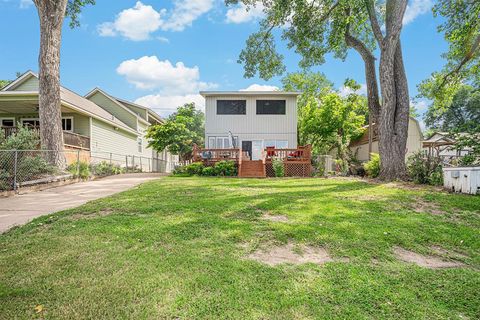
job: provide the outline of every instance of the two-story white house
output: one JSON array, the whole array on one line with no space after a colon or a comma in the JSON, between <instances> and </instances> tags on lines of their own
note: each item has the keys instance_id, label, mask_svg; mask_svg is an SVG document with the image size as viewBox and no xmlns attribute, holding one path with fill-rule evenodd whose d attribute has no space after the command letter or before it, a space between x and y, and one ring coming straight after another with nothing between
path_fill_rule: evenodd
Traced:
<instances>
[{"instance_id":1,"label":"two-story white house","mask_svg":"<svg viewBox=\"0 0 480 320\"><path fill-rule=\"evenodd\" d=\"M251 160L260 160L264 149L268 147L274 147L278 149L292 149L297 148L297 98L300 93L296 92L268 91L205 91L199 93L206 99L205 110L205 148L216 149L240 148L249 154Z\"/></svg>"}]
</instances>

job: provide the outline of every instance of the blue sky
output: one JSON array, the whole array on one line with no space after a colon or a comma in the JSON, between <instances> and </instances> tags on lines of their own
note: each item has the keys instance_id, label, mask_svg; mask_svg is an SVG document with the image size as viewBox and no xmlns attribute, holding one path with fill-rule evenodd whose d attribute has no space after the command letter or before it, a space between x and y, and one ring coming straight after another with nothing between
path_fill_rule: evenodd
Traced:
<instances>
[{"instance_id":1,"label":"blue sky","mask_svg":"<svg viewBox=\"0 0 480 320\"><path fill-rule=\"evenodd\" d=\"M116 96L138 102L154 108L159 114L166 115L179 104L191 100L203 106L203 99L197 95L199 90L235 90L248 88L252 85L279 86L281 77L275 78L267 82L257 78L243 79L243 67L235 62L249 34L257 30L262 8L247 12L241 7L226 8L222 0L176 0L172 1L134 0L97 0L97 5L85 8L81 16L81 27L73 30L66 26L63 35L61 66L61 80L63 85L81 94L85 94L97 86ZM14 79L16 72L23 72L30 69L36 72L39 41L39 29L36 9L30 0L0 0L0 27L2 31L0 46L0 79ZM447 50L447 45L436 29L440 19L434 19L430 10L433 0L410 0L402 36L405 63L412 98L417 94L416 85L444 65L441 54ZM328 57L326 64L314 68L323 72L340 89L345 78L351 78L365 84L363 64L357 53L352 51L345 62ZM285 49L284 54L288 73L297 71L299 57ZM417 105L421 112L425 111L427 103L421 102Z\"/></svg>"}]
</instances>

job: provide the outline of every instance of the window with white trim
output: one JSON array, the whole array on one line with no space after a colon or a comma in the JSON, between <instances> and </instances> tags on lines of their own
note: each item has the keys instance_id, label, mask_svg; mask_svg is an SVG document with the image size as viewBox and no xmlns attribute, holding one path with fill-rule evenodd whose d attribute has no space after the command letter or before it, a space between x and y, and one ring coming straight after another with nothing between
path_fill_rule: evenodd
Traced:
<instances>
[{"instance_id":1,"label":"window with white trim","mask_svg":"<svg viewBox=\"0 0 480 320\"><path fill-rule=\"evenodd\" d=\"M143 139L141 138L137 138L138 152L141 153L143 152Z\"/></svg>"},{"instance_id":2,"label":"window with white trim","mask_svg":"<svg viewBox=\"0 0 480 320\"><path fill-rule=\"evenodd\" d=\"M22 119L21 120L22 126L27 127L33 128L41 126L38 118L24 118Z\"/></svg>"},{"instance_id":3,"label":"window with white trim","mask_svg":"<svg viewBox=\"0 0 480 320\"><path fill-rule=\"evenodd\" d=\"M73 117L63 117L62 120L62 130L65 131L73 132Z\"/></svg>"},{"instance_id":4,"label":"window with white trim","mask_svg":"<svg viewBox=\"0 0 480 320\"><path fill-rule=\"evenodd\" d=\"M14 127L15 125L15 119L13 118L0 118L0 126L3 127Z\"/></svg>"},{"instance_id":5,"label":"window with white trim","mask_svg":"<svg viewBox=\"0 0 480 320\"><path fill-rule=\"evenodd\" d=\"M221 136L217 137L211 136L212 137L208 137L208 148L215 149L227 149L235 147L230 144L230 138L225 136ZM238 137L234 136L236 137L233 137L233 142L236 148L237 146L238 148Z\"/></svg>"}]
</instances>

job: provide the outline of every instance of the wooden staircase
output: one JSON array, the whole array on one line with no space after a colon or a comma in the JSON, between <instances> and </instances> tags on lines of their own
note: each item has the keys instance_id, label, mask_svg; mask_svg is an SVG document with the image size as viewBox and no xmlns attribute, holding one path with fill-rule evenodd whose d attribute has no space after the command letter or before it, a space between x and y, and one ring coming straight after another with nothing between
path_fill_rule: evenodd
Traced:
<instances>
[{"instance_id":1,"label":"wooden staircase","mask_svg":"<svg viewBox=\"0 0 480 320\"><path fill-rule=\"evenodd\" d=\"M238 176L241 177L266 177L265 166L265 165L262 160L242 160L239 164L239 172Z\"/></svg>"}]
</instances>

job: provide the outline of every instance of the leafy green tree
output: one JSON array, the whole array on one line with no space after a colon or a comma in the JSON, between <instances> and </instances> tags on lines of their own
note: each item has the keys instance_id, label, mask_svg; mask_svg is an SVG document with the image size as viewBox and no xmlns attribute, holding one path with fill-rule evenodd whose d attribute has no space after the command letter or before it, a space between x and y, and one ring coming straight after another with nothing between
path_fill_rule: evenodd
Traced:
<instances>
[{"instance_id":1,"label":"leafy green tree","mask_svg":"<svg viewBox=\"0 0 480 320\"><path fill-rule=\"evenodd\" d=\"M434 100L435 109L442 108L446 108L451 105L454 97L465 83L480 89L480 1L456 0L458 1L444 0L439 0L433 8L434 16L443 16L444 20L438 27L439 32L443 33L446 40L449 44L449 50L443 55L446 59L446 64L442 70L435 72L427 79L422 82L419 86L420 95L429 99Z\"/></svg>"},{"instance_id":2,"label":"leafy green tree","mask_svg":"<svg viewBox=\"0 0 480 320\"><path fill-rule=\"evenodd\" d=\"M332 53L336 58L345 59L350 47L359 53L364 61L369 111L369 115L379 124L379 149L382 160L380 178L387 180L406 178L405 158L410 100L400 41L400 37L407 0L388 0L384 1L368 0L297 0L293 1L277 0L226 0L227 5L241 2L250 8L261 2L264 8L265 16L260 25L260 30L249 37L246 43L246 48L240 53L239 62L244 64L245 76L251 77L258 73L262 78L267 79L284 72L283 55L277 52L276 45L277 35L274 30L280 30L282 40L286 41L288 49L294 49L301 57L300 66L306 68L324 63L326 53ZM379 79L377 79L376 61L379 60ZM382 97L380 98L377 82L380 83ZM375 56L378 52L379 59Z\"/></svg>"},{"instance_id":3,"label":"leafy green tree","mask_svg":"<svg viewBox=\"0 0 480 320\"><path fill-rule=\"evenodd\" d=\"M428 127L437 131L452 132L460 130L461 131L469 132L475 129L480 123L480 90L472 88L471 86L466 85L462 85L455 93L450 104L446 106L443 102L437 103L438 101L434 100L427 110L425 118L425 122Z\"/></svg>"},{"instance_id":4,"label":"leafy green tree","mask_svg":"<svg viewBox=\"0 0 480 320\"><path fill-rule=\"evenodd\" d=\"M8 80L0 80L0 89L4 88L6 86L10 83L12 82Z\"/></svg>"},{"instance_id":5,"label":"leafy green tree","mask_svg":"<svg viewBox=\"0 0 480 320\"><path fill-rule=\"evenodd\" d=\"M343 98L339 93L334 91L332 84L323 74L310 72L302 72L288 74L282 81L285 90L290 91L303 91L298 101L298 128L299 144L311 144L315 154L327 154L331 149L336 149L337 157L345 162L347 159L347 149L351 139L360 136L363 132L363 128L368 109L365 97L352 93ZM351 88L353 92L359 89L358 84L351 80L346 80L345 85Z\"/></svg>"},{"instance_id":6,"label":"leafy green tree","mask_svg":"<svg viewBox=\"0 0 480 320\"><path fill-rule=\"evenodd\" d=\"M38 12L40 24L39 79L39 107L40 135L42 147L56 152L49 152L49 162L63 168L66 165L65 158L61 152L64 148L63 141L63 134L61 122L60 74L60 53L62 34L62 29L65 16L70 18L70 27L80 26L78 18L83 7L90 4L95 4L95 0L33 0Z\"/></svg>"},{"instance_id":7,"label":"leafy green tree","mask_svg":"<svg viewBox=\"0 0 480 320\"><path fill-rule=\"evenodd\" d=\"M204 113L196 109L194 103L189 103L179 107L175 113L169 116L165 123L149 127L146 137L150 140L148 145L158 152L166 150L173 154L180 155L181 159L185 160L190 158L193 148L193 144L203 145L204 141Z\"/></svg>"}]
</instances>

